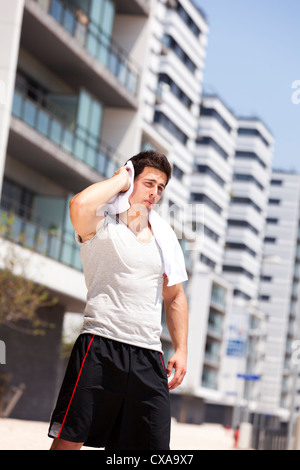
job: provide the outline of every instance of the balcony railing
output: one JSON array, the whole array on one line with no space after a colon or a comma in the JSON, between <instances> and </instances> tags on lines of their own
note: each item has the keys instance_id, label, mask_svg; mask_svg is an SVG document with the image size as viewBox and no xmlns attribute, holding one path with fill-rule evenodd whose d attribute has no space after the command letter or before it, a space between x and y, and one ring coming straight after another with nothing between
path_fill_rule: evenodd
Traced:
<instances>
[{"instance_id":1,"label":"balcony railing","mask_svg":"<svg viewBox=\"0 0 300 470\"><path fill-rule=\"evenodd\" d=\"M38 253L53 259L78 270L82 270L79 246L75 243L74 234L66 232L62 233L49 223L49 228L47 229L36 222L25 218L18 215L14 212L6 210L6 200L2 197L0 211L1 236L19 245Z\"/></svg>"},{"instance_id":2,"label":"balcony railing","mask_svg":"<svg viewBox=\"0 0 300 470\"><path fill-rule=\"evenodd\" d=\"M122 49L120 45L110 38L93 23L93 21L80 11L73 10L69 8L60 0L35 0L41 7L45 11L49 14L82 46L94 57L98 59L118 80L125 88L133 94L137 96L139 77L139 68L133 61L128 59L128 54Z\"/></svg>"},{"instance_id":3,"label":"balcony railing","mask_svg":"<svg viewBox=\"0 0 300 470\"><path fill-rule=\"evenodd\" d=\"M12 110L12 114L21 120L58 146L63 150L78 159L82 161L97 171L105 177L110 177L118 167L117 163L114 160L116 156L115 150L101 141L96 145L80 137L76 134L75 130L61 122L59 119L40 103L28 97L22 90L15 89Z\"/></svg>"}]
</instances>

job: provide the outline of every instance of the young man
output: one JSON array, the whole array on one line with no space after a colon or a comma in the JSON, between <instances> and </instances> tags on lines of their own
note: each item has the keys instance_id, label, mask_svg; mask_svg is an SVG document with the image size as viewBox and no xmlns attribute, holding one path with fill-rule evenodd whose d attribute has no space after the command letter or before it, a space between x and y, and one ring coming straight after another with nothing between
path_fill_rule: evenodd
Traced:
<instances>
[{"instance_id":1,"label":"young man","mask_svg":"<svg viewBox=\"0 0 300 470\"><path fill-rule=\"evenodd\" d=\"M55 410L52 415L48 436L55 437L51 449L80 449L82 445L104 447L108 450L158 450L169 449L170 433L170 414L169 391L180 385L186 373L187 350L188 314L187 302L181 282L169 283L164 264L168 264L169 276L173 275L171 265L178 265L178 259L165 262L167 249L159 246L150 223L153 208L161 197L171 175L171 166L164 155L153 151L137 154L130 160L134 173L134 183L130 183L128 166L121 167L111 178L88 187L70 200L70 215L81 249L81 256L88 292L82 331L74 346ZM166 321L175 352L169 361L165 370L160 339L162 301L164 301ZM114 217L104 210L112 199L129 194L128 209ZM156 223L156 234L164 229L165 221ZM176 372L168 384L173 368ZM176 275L174 279L178 279L178 270L175 266Z\"/></svg>"}]
</instances>

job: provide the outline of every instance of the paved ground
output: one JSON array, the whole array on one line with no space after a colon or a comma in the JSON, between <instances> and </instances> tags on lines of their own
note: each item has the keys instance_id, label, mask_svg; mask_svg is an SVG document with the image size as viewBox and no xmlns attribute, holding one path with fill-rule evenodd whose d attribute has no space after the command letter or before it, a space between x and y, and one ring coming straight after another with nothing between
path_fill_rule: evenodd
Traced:
<instances>
[{"instance_id":1,"label":"paved ground","mask_svg":"<svg viewBox=\"0 0 300 470\"><path fill-rule=\"evenodd\" d=\"M212 424L192 425L180 424L172 420L171 449L174 450L233 450L233 436L231 430L226 430L223 426ZM40 422L0 418L0 450L48 450L53 440L47 437L48 423ZM83 448L83 450L92 450L89 448Z\"/></svg>"}]
</instances>

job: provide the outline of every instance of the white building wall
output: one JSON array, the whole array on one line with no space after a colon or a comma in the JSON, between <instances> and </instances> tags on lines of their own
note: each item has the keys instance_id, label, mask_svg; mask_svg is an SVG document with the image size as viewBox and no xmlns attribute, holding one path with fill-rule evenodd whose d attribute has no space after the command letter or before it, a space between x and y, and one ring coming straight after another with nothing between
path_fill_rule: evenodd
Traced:
<instances>
[{"instance_id":1,"label":"white building wall","mask_svg":"<svg viewBox=\"0 0 300 470\"><path fill-rule=\"evenodd\" d=\"M257 304L263 246L265 221L269 192L273 147L273 138L268 130L260 120L243 118L238 121L239 130L237 139L236 152L233 168L233 178L231 200L228 216L228 220L239 221L251 225L256 231L251 230L247 227L229 225L226 237L226 247L223 263L223 275L233 287L234 293L232 308L228 317L227 334L227 341L241 341L245 349L240 353L230 353L224 357L222 367L227 380L223 382L224 390L236 388L236 373L257 375L261 367L263 336L263 316L260 312ZM251 400L257 395L257 382L244 382L242 387L246 396ZM252 334L252 324L260 323L260 332L258 336ZM250 135L240 134L240 129L246 129L253 133L257 131L262 135ZM239 157L240 152L249 152L248 158ZM256 165L258 157L261 161L260 168ZM235 242L246 246L233 246ZM258 188L254 178L262 187ZM248 248L255 253L250 254ZM262 137L269 143L263 142ZM253 205L257 205L259 212ZM233 273L232 269L239 271ZM252 205L245 201L251 201ZM256 159L252 158L255 153Z\"/></svg>"},{"instance_id":2,"label":"white building wall","mask_svg":"<svg viewBox=\"0 0 300 470\"><path fill-rule=\"evenodd\" d=\"M264 311L266 318L265 358L263 364L260 405L262 409L270 409L279 415L284 408L286 416L290 405L292 380L292 341L297 338L296 326L297 318L291 315L291 306L293 293L297 303L297 286L300 282L295 280L297 249L297 243L299 231L300 175L273 171L272 176L272 181L281 181L281 184L270 184L270 200L280 200L279 204L268 203L267 219L265 236L275 240L272 244L265 239L264 248L265 261L262 265L262 275L265 279L260 282L260 309ZM293 281L295 282L293 292ZM275 264L271 262L275 259Z\"/></svg>"},{"instance_id":3,"label":"white building wall","mask_svg":"<svg viewBox=\"0 0 300 470\"><path fill-rule=\"evenodd\" d=\"M16 70L19 48L19 44L23 14L24 0L16 0L12 2L8 2L5 0L0 0L0 7L1 14L0 21L0 196L1 191L3 176L6 155L6 151L9 129L10 117L14 86Z\"/></svg>"}]
</instances>

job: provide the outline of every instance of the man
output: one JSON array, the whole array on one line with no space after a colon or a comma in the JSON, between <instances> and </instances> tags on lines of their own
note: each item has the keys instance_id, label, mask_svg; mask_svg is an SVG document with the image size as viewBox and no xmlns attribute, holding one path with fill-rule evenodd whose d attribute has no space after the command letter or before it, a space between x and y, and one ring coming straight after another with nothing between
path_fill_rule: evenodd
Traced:
<instances>
[{"instance_id":1,"label":"man","mask_svg":"<svg viewBox=\"0 0 300 470\"><path fill-rule=\"evenodd\" d=\"M162 195L171 175L171 167L165 155L149 150L132 157L127 166L122 167L109 179L89 186L70 201L70 216L78 241L81 245L81 256L88 292L82 331L74 346L55 410L52 415L48 436L55 437L51 449L55 450L80 449L82 445L104 447L109 450L169 449L170 433L170 414L169 391L180 385L186 373L187 350L188 314L187 302L181 282L177 282L181 275L170 285L165 268L167 264L169 277L173 276L171 265L178 267L180 257L164 262L168 249L158 245L150 220L154 220L151 211ZM160 341L162 300L164 301L166 321L175 352L165 368ZM122 197L129 193L128 208L114 217L104 210L114 198ZM163 231L165 221L156 223L156 233ZM134 183L130 183L130 164L134 174ZM167 236L167 244L170 245L172 237ZM174 368L175 373L168 383Z\"/></svg>"}]
</instances>

